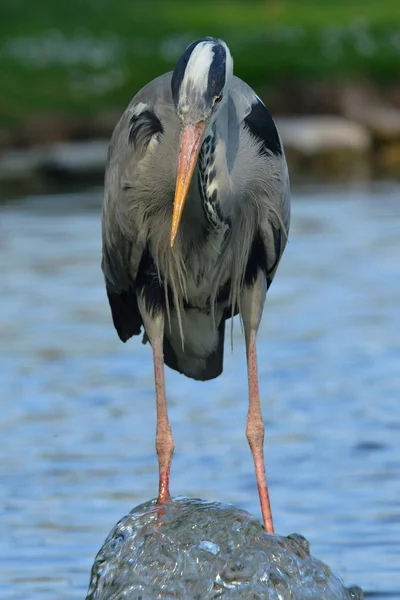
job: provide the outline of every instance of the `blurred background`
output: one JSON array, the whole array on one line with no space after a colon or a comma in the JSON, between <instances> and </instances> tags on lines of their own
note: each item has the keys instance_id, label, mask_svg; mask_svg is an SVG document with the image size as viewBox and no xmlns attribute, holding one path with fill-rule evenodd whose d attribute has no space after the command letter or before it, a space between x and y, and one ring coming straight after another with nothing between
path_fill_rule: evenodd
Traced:
<instances>
[{"instance_id":1,"label":"blurred background","mask_svg":"<svg viewBox=\"0 0 400 600\"><path fill-rule=\"evenodd\" d=\"M134 506L156 496L157 466L154 445L155 411L151 354L137 338L122 346L114 332L100 270L100 213L104 165L108 141L117 119L136 91L154 77L170 69L189 42L207 34L225 39L233 54L236 74L253 86L276 118L287 152L293 191L293 215L290 241L270 293L259 337L260 377L266 432L266 460L277 533L300 532L310 540L313 553L350 584L362 585L369 598L400 599L400 432L399 304L400 282L400 2L393 0L214 0L210 1L126 0L0 0L0 403L1 599L32 600L84 598L94 555L117 520ZM170 414L176 445L172 474L172 493L231 502L260 515L253 468L245 434L247 383L243 342L239 323L235 322L233 354L227 339L224 375L204 385L167 371Z\"/></svg>"}]
</instances>

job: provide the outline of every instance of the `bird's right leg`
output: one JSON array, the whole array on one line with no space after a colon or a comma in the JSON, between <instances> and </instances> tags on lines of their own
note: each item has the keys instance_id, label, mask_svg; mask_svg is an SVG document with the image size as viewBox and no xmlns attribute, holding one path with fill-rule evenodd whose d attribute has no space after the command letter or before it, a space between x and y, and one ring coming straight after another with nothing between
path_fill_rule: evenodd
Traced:
<instances>
[{"instance_id":1,"label":"bird's right leg","mask_svg":"<svg viewBox=\"0 0 400 600\"><path fill-rule=\"evenodd\" d=\"M260 271L253 285L244 289L242 293L241 304L241 314L245 332L248 374L249 396L249 403L246 434L254 461L255 470L262 514L266 531L270 534L274 534L274 529L268 488L265 470L264 451L264 427L261 409L258 378L258 372L256 348L256 337L261 319L266 292L266 283L264 274Z\"/></svg>"},{"instance_id":2,"label":"bird's right leg","mask_svg":"<svg viewBox=\"0 0 400 600\"><path fill-rule=\"evenodd\" d=\"M274 534L274 529L268 488L265 469L264 452L263 448L264 444L264 426L262 417L259 392L256 347L256 332L254 329L246 333L246 342L248 369L249 399L249 404L246 433L248 441L253 457L259 494L262 515L266 531L271 534Z\"/></svg>"},{"instance_id":3,"label":"bird's right leg","mask_svg":"<svg viewBox=\"0 0 400 600\"><path fill-rule=\"evenodd\" d=\"M170 499L169 485L170 471L174 447L171 427L169 422L165 389L164 366L163 340L164 336L164 315L161 309L157 311L148 311L145 300L143 295L138 295L138 304L147 336L151 344L153 352L154 371L155 381L157 419L156 430L156 450L158 458L159 468L159 482L158 503L164 503Z\"/></svg>"}]
</instances>

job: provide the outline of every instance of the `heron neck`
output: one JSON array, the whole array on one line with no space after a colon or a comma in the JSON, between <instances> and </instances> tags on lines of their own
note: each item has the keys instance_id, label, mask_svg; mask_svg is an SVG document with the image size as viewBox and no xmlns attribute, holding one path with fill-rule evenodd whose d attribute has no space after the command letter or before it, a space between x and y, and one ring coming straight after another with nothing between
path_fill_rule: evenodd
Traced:
<instances>
[{"instance_id":1,"label":"heron neck","mask_svg":"<svg viewBox=\"0 0 400 600\"><path fill-rule=\"evenodd\" d=\"M229 224L229 217L226 211L225 200L229 193L230 189L230 179L227 166L226 157L226 135L224 135L227 129L227 111L221 111L221 115L218 115L218 120L214 121L207 131L200 153L198 166L200 195L202 200L204 213L208 224L211 229L225 229Z\"/></svg>"}]
</instances>

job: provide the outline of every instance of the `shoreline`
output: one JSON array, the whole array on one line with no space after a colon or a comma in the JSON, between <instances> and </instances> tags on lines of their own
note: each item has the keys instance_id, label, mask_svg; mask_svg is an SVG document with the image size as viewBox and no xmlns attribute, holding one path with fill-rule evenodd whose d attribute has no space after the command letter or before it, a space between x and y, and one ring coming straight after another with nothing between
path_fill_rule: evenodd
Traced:
<instances>
[{"instance_id":1,"label":"shoreline","mask_svg":"<svg viewBox=\"0 0 400 600\"><path fill-rule=\"evenodd\" d=\"M261 96L275 119L283 141L292 178L311 177L324 180L367 179L377 177L400 177L400 85L394 85L383 90L370 83L342 83L339 87L331 82L298 84L290 93L287 86L261 90ZM65 114L49 114L33 116L14 130L0 129L0 189L7 194L26 190L39 191L61 188L59 186L102 183L108 145L113 129L124 109L110 109L105 112L89 116Z\"/></svg>"}]
</instances>

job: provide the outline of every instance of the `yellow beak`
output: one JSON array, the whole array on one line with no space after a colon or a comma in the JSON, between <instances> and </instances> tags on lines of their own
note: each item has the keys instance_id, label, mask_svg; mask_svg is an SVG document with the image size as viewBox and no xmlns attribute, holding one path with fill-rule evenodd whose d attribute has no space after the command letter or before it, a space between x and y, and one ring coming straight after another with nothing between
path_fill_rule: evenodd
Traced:
<instances>
[{"instance_id":1,"label":"yellow beak","mask_svg":"<svg viewBox=\"0 0 400 600\"><path fill-rule=\"evenodd\" d=\"M173 248L187 196L199 154L207 124L203 122L197 124L184 127L181 132L180 143L175 196L174 200L171 235L170 244Z\"/></svg>"}]
</instances>

